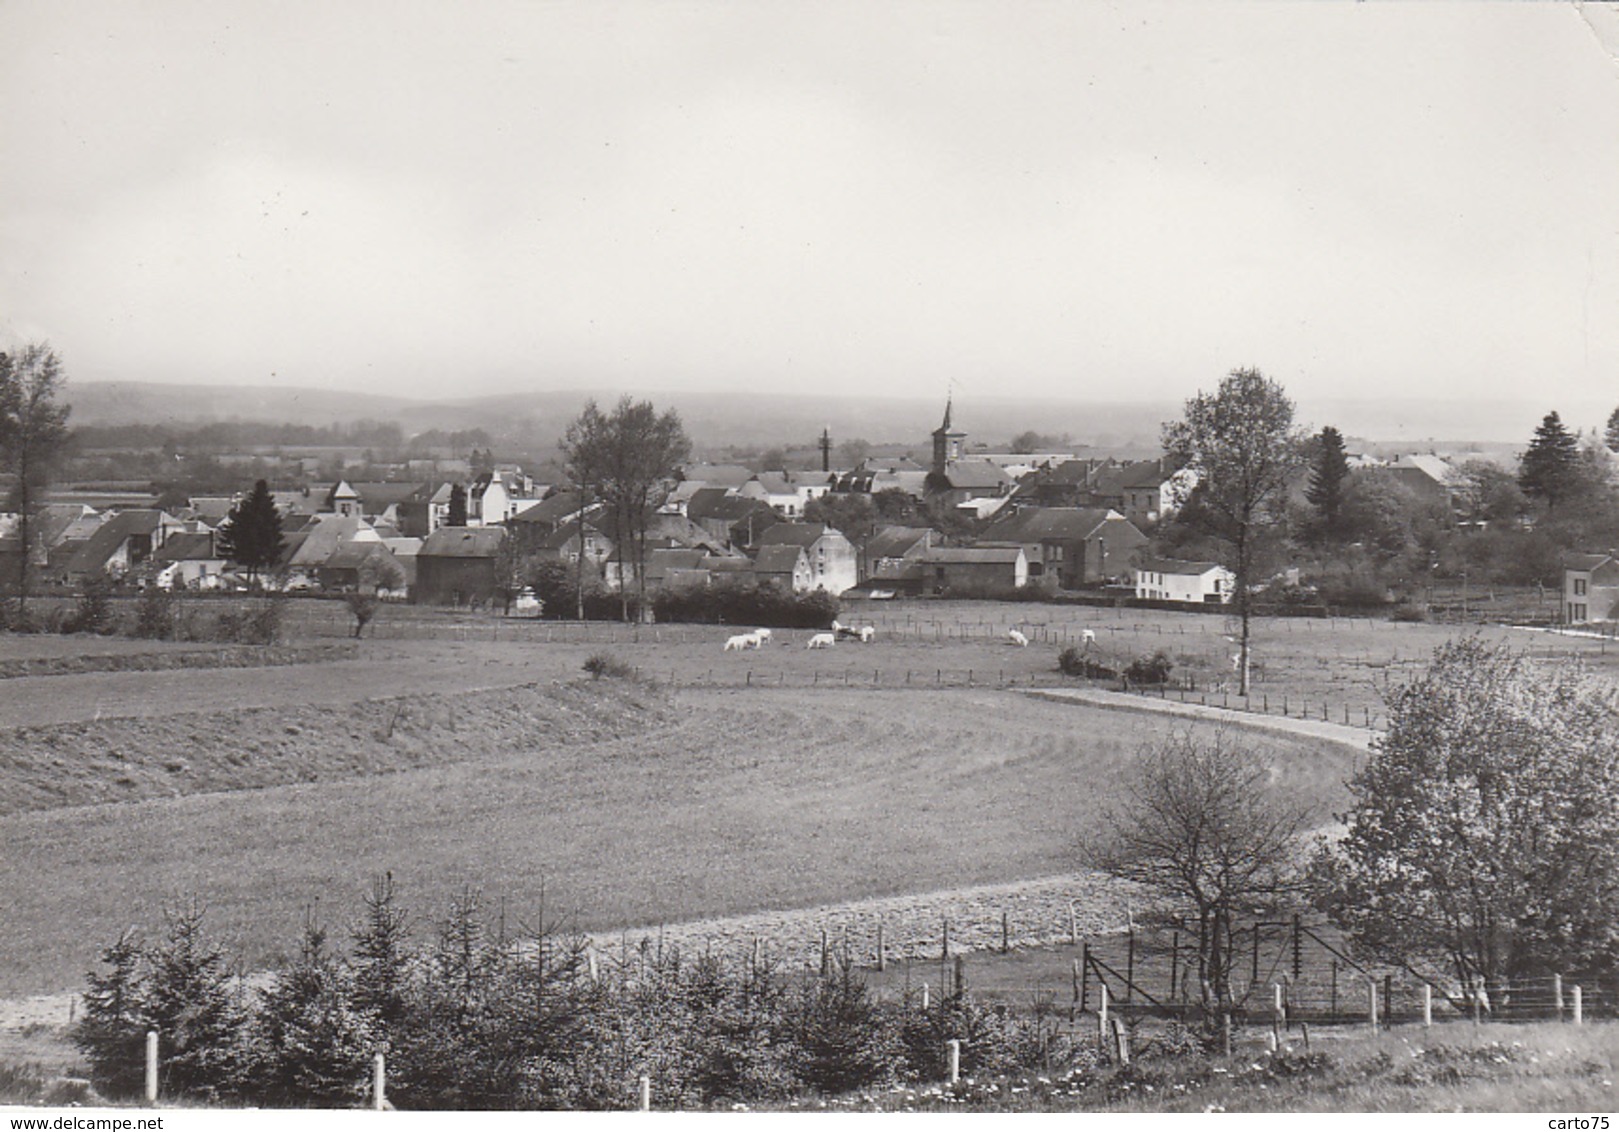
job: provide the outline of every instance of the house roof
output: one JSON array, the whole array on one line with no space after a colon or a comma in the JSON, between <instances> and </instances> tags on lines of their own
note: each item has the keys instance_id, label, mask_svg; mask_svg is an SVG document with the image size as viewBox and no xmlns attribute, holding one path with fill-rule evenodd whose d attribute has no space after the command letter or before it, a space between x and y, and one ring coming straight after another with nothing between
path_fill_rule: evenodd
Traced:
<instances>
[{"instance_id":1,"label":"house roof","mask_svg":"<svg viewBox=\"0 0 1619 1132\"><path fill-rule=\"evenodd\" d=\"M1027 558L1020 546L1002 547L954 547L934 548L928 551L922 561L931 564L1014 564L1019 558Z\"/></svg>"},{"instance_id":2,"label":"house roof","mask_svg":"<svg viewBox=\"0 0 1619 1132\"><path fill-rule=\"evenodd\" d=\"M760 472L753 478L768 494L777 495L796 495L797 489L791 484L783 473L771 472Z\"/></svg>"},{"instance_id":3,"label":"house roof","mask_svg":"<svg viewBox=\"0 0 1619 1132\"><path fill-rule=\"evenodd\" d=\"M1127 489L1159 488L1178 470L1173 461L1166 457L1161 459L1141 461L1129 464L1122 468L1115 482L1119 488Z\"/></svg>"},{"instance_id":4,"label":"house roof","mask_svg":"<svg viewBox=\"0 0 1619 1132\"><path fill-rule=\"evenodd\" d=\"M558 523L572 517L579 509L583 498L580 492L573 491L564 491L526 508L513 517L512 522L535 523L553 527ZM600 507L600 503L593 503L592 510Z\"/></svg>"},{"instance_id":5,"label":"house roof","mask_svg":"<svg viewBox=\"0 0 1619 1132\"><path fill-rule=\"evenodd\" d=\"M1611 554L1593 553L1568 553L1562 556L1563 569L1584 572L1588 572L1599 568L1613 558Z\"/></svg>"},{"instance_id":6,"label":"house roof","mask_svg":"<svg viewBox=\"0 0 1619 1132\"><path fill-rule=\"evenodd\" d=\"M1210 561L1193 561L1156 557L1146 557L1139 560L1136 569L1142 572L1150 572L1175 575L1198 576L1214 571L1227 569L1219 563Z\"/></svg>"},{"instance_id":7,"label":"house roof","mask_svg":"<svg viewBox=\"0 0 1619 1132\"><path fill-rule=\"evenodd\" d=\"M580 520L575 518L559 525L540 541L541 550L564 550L572 548L576 553L580 539ZM584 523L585 538L605 542L611 541L598 525L588 519Z\"/></svg>"},{"instance_id":8,"label":"house roof","mask_svg":"<svg viewBox=\"0 0 1619 1132\"><path fill-rule=\"evenodd\" d=\"M765 529L758 537L758 544L762 547L785 545L804 547L812 546L827 534L829 529L824 523L794 523L782 522Z\"/></svg>"},{"instance_id":9,"label":"house roof","mask_svg":"<svg viewBox=\"0 0 1619 1132\"><path fill-rule=\"evenodd\" d=\"M932 534L931 529L894 525L881 528L866 541L864 549L867 560L875 560L881 558L902 557L916 548L919 543L926 542Z\"/></svg>"},{"instance_id":10,"label":"house roof","mask_svg":"<svg viewBox=\"0 0 1619 1132\"><path fill-rule=\"evenodd\" d=\"M1088 539L1105 523L1111 520L1126 522L1118 513L1106 508L1028 507L997 520L982 532L982 540L1027 543L1053 541L1078 541Z\"/></svg>"},{"instance_id":11,"label":"house roof","mask_svg":"<svg viewBox=\"0 0 1619 1132\"><path fill-rule=\"evenodd\" d=\"M88 573L105 568L107 562L125 541L132 536L154 534L166 521L178 525L178 521L156 509L133 509L116 513L96 530L74 556L69 565L69 570L76 573Z\"/></svg>"},{"instance_id":12,"label":"house roof","mask_svg":"<svg viewBox=\"0 0 1619 1132\"><path fill-rule=\"evenodd\" d=\"M327 569L358 569L375 556L382 555L392 558L392 554L383 544L375 542L348 542L339 546L321 565Z\"/></svg>"},{"instance_id":13,"label":"house roof","mask_svg":"<svg viewBox=\"0 0 1619 1132\"><path fill-rule=\"evenodd\" d=\"M390 506L411 501L419 501L428 498L427 484L419 482L382 481L378 482L359 482L352 485L352 489L368 513L379 513Z\"/></svg>"},{"instance_id":14,"label":"house roof","mask_svg":"<svg viewBox=\"0 0 1619 1132\"><path fill-rule=\"evenodd\" d=\"M321 566L342 544L365 536L365 541L379 541L370 525L358 517L330 513L320 515L300 532L303 536L295 548L289 538L286 565L297 567Z\"/></svg>"},{"instance_id":15,"label":"house roof","mask_svg":"<svg viewBox=\"0 0 1619 1132\"><path fill-rule=\"evenodd\" d=\"M724 494L723 489L713 489L719 492L719 496L707 497L705 491L698 492L687 506L687 517L694 521L719 520L731 524L744 520L751 515L758 514L776 518L776 513L762 500L741 496Z\"/></svg>"},{"instance_id":16,"label":"house roof","mask_svg":"<svg viewBox=\"0 0 1619 1132\"><path fill-rule=\"evenodd\" d=\"M503 527L443 527L429 535L424 541L416 558L493 558L497 553L507 533Z\"/></svg>"},{"instance_id":17,"label":"house roof","mask_svg":"<svg viewBox=\"0 0 1619 1132\"><path fill-rule=\"evenodd\" d=\"M196 517L207 520L216 525L224 520L235 505L237 498L222 496L193 496L188 501L187 509Z\"/></svg>"},{"instance_id":18,"label":"house roof","mask_svg":"<svg viewBox=\"0 0 1619 1132\"><path fill-rule=\"evenodd\" d=\"M1004 470L990 461L978 459L964 459L947 463L944 470L944 477L951 489L962 489L999 488L1013 482Z\"/></svg>"},{"instance_id":19,"label":"house roof","mask_svg":"<svg viewBox=\"0 0 1619 1132\"><path fill-rule=\"evenodd\" d=\"M796 571L800 562L805 557L802 546L797 544L775 544L762 547L754 561L753 569L756 574L791 574Z\"/></svg>"},{"instance_id":20,"label":"house roof","mask_svg":"<svg viewBox=\"0 0 1619 1132\"><path fill-rule=\"evenodd\" d=\"M153 553L153 561L159 563L182 561L202 561L223 560L223 556L217 552L212 534L208 532L192 533L182 532L169 535L161 547Z\"/></svg>"},{"instance_id":21,"label":"house roof","mask_svg":"<svg viewBox=\"0 0 1619 1132\"><path fill-rule=\"evenodd\" d=\"M710 486L737 487L753 478L754 473L749 469L741 465L731 464L701 464L682 469L682 481L699 481Z\"/></svg>"}]
</instances>

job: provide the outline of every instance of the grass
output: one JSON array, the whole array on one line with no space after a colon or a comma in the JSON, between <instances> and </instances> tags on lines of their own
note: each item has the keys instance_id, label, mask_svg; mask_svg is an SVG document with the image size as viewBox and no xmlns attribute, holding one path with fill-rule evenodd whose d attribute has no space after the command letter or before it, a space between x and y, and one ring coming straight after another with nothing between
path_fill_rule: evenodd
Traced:
<instances>
[{"instance_id":1,"label":"grass","mask_svg":"<svg viewBox=\"0 0 1619 1132\"><path fill-rule=\"evenodd\" d=\"M534 915L543 896L550 910L579 910L582 928L610 928L1021 879L1072 870L1077 836L1096 818L1103 783L1117 780L1143 742L1173 725L1167 720L1039 702L998 691L862 692L755 689L681 692L682 718L635 738L570 744L523 744L482 758L371 778L14 815L0 819L0 901L10 912L0 924L0 995L76 989L100 949L131 923L158 927L160 906L194 892L207 899L214 928L235 942L249 968L267 965L293 944L300 911L312 904L335 926L353 916L368 877L391 868L418 914L437 915L461 886L473 883L508 899L513 916ZM1353 754L1342 746L1265 738L1283 789L1333 805Z\"/></svg>"}]
</instances>

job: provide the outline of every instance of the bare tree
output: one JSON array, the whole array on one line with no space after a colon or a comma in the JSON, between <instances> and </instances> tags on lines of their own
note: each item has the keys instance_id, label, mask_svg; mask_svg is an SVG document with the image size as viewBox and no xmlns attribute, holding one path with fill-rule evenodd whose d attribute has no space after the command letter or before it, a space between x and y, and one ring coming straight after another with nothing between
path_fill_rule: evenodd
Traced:
<instances>
[{"instance_id":1,"label":"bare tree","mask_svg":"<svg viewBox=\"0 0 1619 1132\"><path fill-rule=\"evenodd\" d=\"M1254 369L1238 369L1227 375L1213 394L1201 393L1186 402L1183 420L1164 424L1162 441L1165 450L1195 469L1200 478L1196 492L1206 511L1218 522L1221 537L1228 543L1241 631L1239 667L1239 695L1247 696L1250 685L1250 621L1254 563L1262 526L1277 523L1290 477L1302 460L1303 438L1293 425L1294 407L1280 385Z\"/></svg>"},{"instance_id":2,"label":"bare tree","mask_svg":"<svg viewBox=\"0 0 1619 1132\"><path fill-rule=\"evenodd\" d=\"M1134 776L1125 783L1118 798L1105 810L1097 835L1082 842L1082 854L1091 866L1149 888L1195 916L1203 1006L1210 1022L1232 1009L1233 924L1239 914L1274 905L1303 889L1301 840L1311 824L1309 808L1280 799L1269 787L1270 768L1258 755L1219 731L1206 743L1183 733L1143 750Z\"/></svg>"},{"instance_id":3,"label":"bare tree","mask_svg":"<svg viewBox=\"0 0 1619 1132\"><path fill-rule=\"evenodd\" d=\"M66 423L71 407L57 403L65 381L58 356L45 344L29 343L15 356L0 351L0 468L16 477L8 503L18 516L17 531L20 551L15 582L15 596L19 615L25 614L35 542L34 519L68 437Z\"/></svg>"}]
</instances>

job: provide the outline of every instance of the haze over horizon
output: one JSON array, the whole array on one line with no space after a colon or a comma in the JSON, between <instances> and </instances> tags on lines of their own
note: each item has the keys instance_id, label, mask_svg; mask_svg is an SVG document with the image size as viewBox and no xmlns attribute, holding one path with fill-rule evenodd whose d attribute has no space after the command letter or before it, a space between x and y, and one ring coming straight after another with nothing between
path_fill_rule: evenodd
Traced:
<instances>
[{"instance_id":1,"label":"haze over horizon","mask_svg":"<svg viewBox=\"0 0 1619 1132\"><path fill-rule=\"evenodd\" d=\"M14 0L0 7L8 54L0 144L0 341L49 339L73 380L305 386L445 400L531 389L893 397L1177 404L1236 366L1256 366L1285 384L1307 419L1332 402L1503 405L1484 439L1524 439L1546 409L1588 429L1619 387L1619 12L1583 4L977 4L959 0L869 3L435 2L59 4Z\"/></svg>"}]
</instances>

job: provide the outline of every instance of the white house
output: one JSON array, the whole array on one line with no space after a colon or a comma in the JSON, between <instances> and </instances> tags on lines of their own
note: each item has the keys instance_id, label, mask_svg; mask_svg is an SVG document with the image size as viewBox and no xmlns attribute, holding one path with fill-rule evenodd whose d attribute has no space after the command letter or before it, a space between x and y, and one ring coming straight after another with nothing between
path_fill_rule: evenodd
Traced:
<instances>
[{"instance_id":1,"label":"white house","mask_svg":"<svg viewBox=\"0 0 1619 1132\"><path fill-rule=\"evenodd\" d=\"M1220 604L1230 602L1233 590L1234 574L1218 563L1202 561L1186 561L1163 558L1145 558L1132 570L1136 599L1200 604Z\"/></svg>"}]
</instances>

